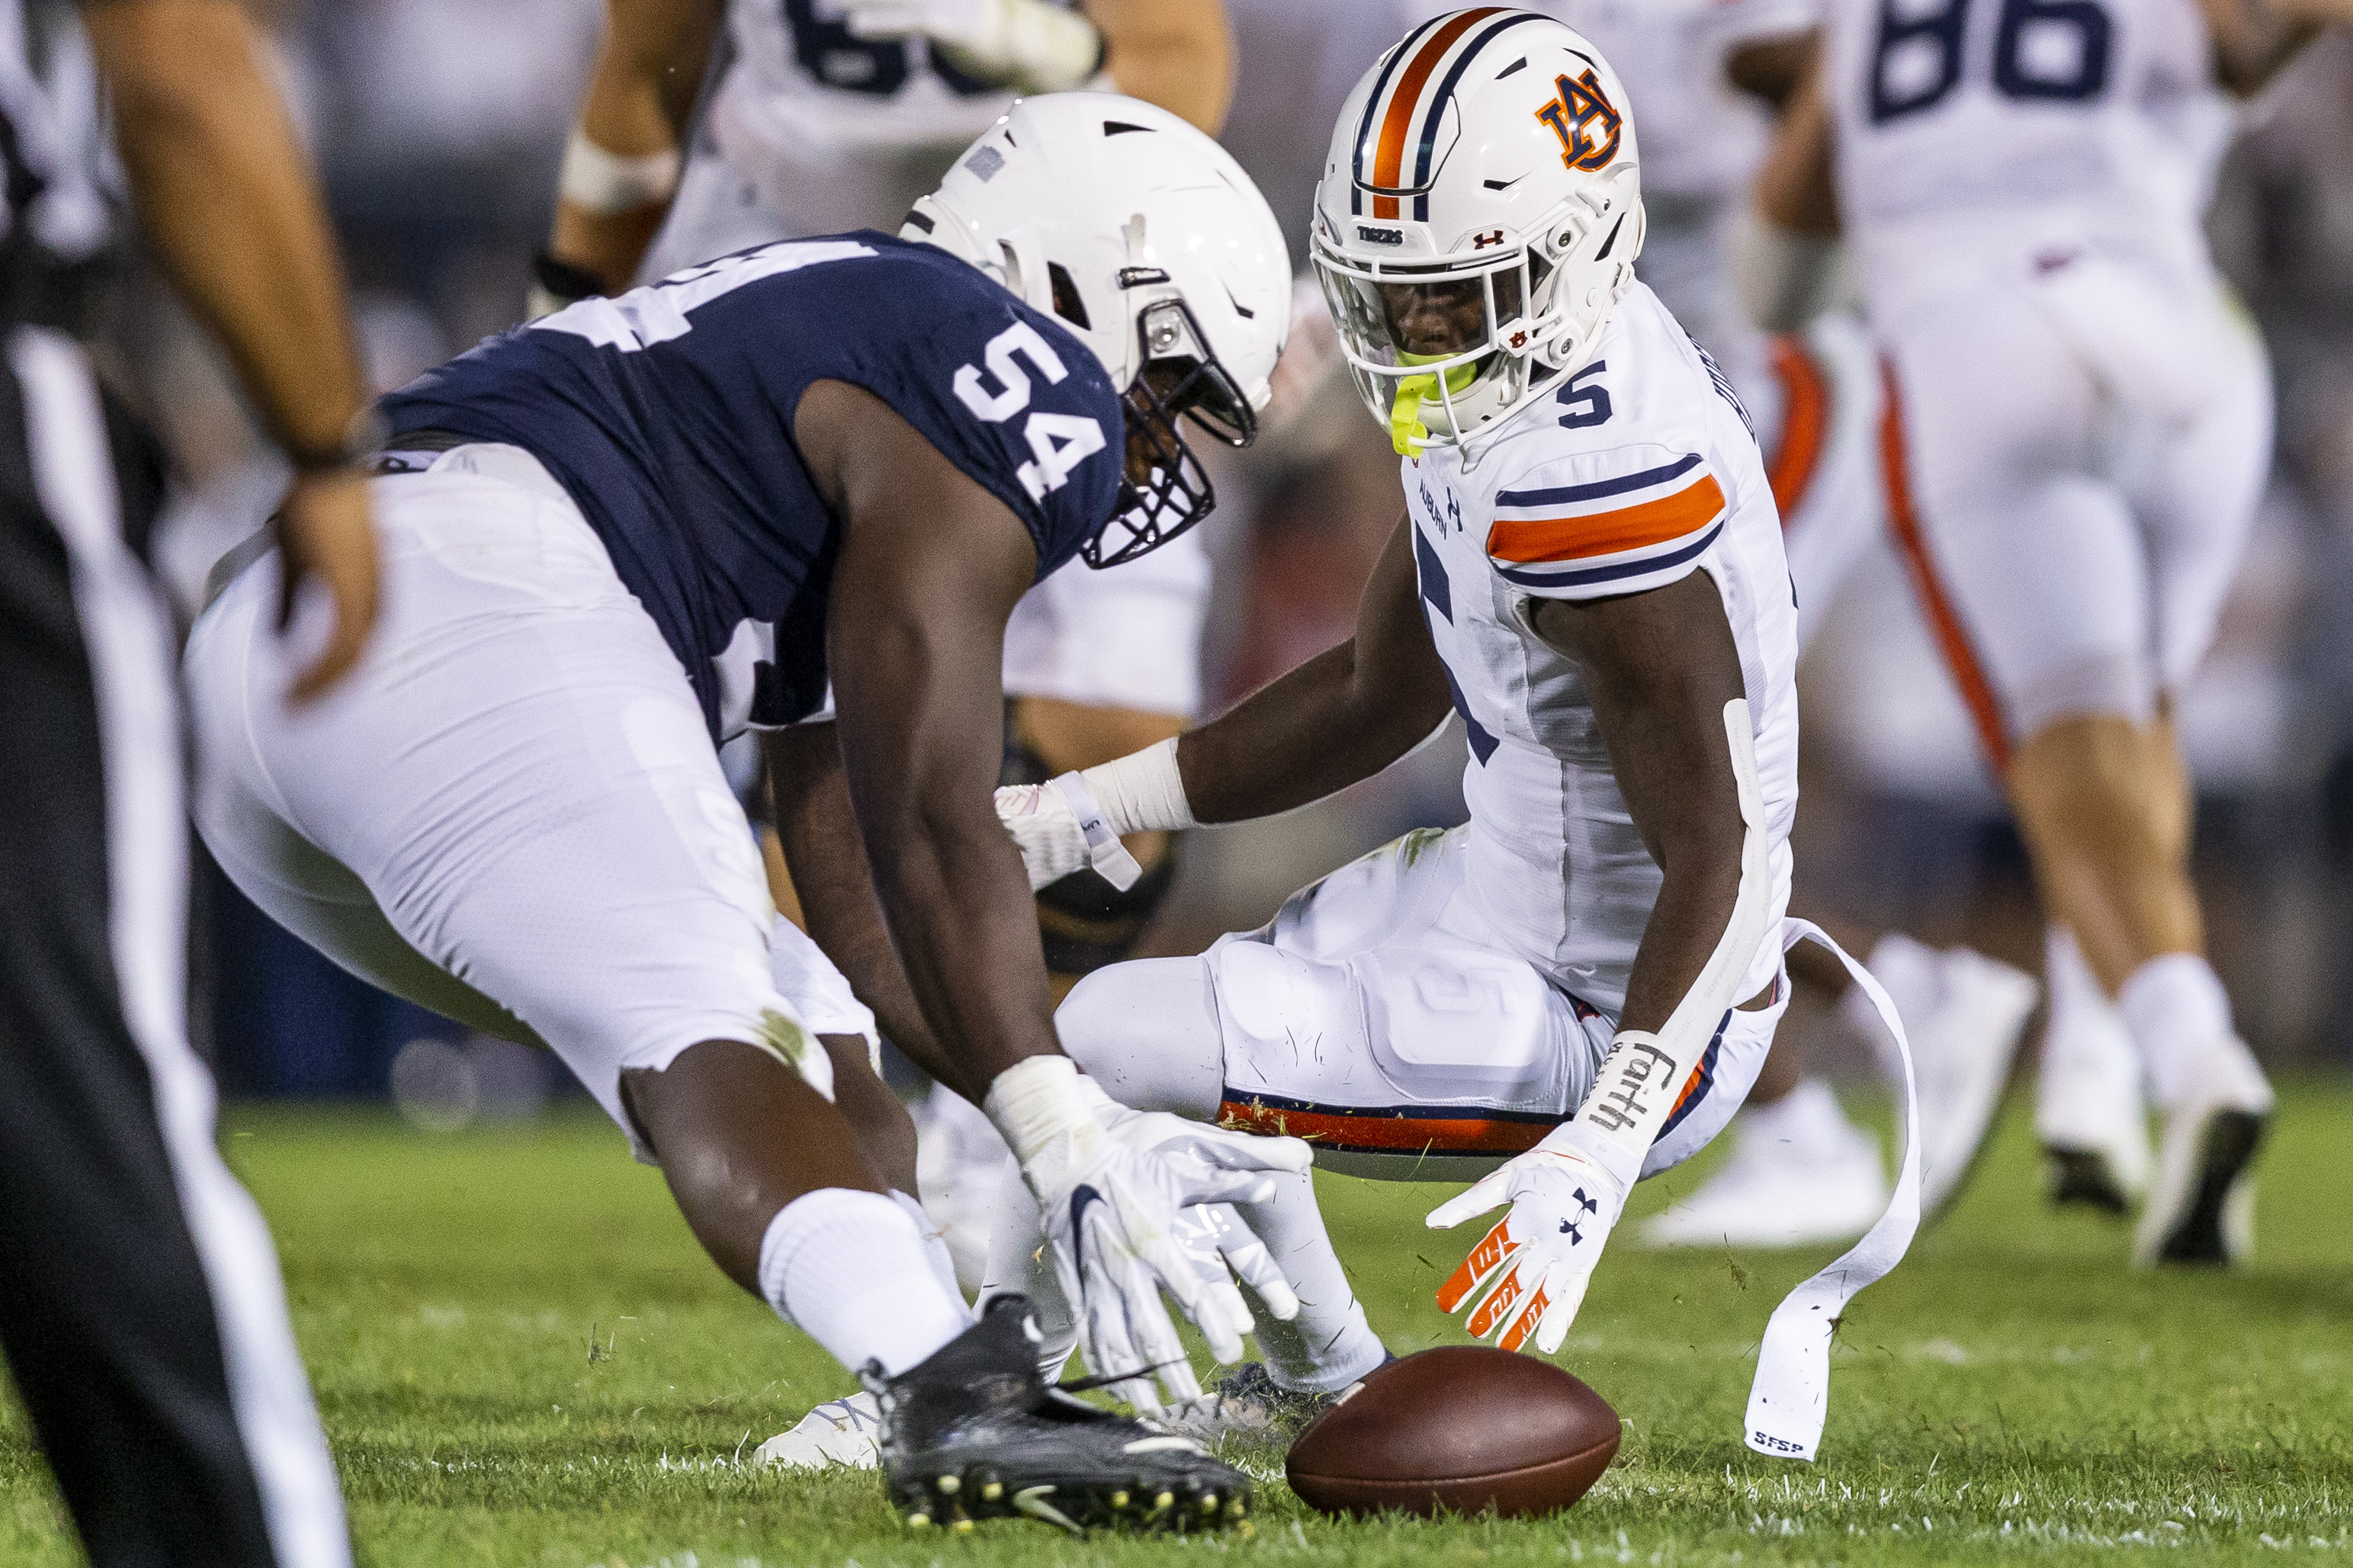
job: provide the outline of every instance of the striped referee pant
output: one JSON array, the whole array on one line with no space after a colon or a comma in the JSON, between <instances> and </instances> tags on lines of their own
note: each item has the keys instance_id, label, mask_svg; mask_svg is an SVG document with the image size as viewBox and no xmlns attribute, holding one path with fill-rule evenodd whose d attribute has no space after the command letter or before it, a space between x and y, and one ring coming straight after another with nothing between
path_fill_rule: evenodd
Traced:
<instances>
[{"instance_id":1,"label":"striped referee pant","mask_svg":"<svg viewBox=\"0 0 2353 1568\"><path fill-rule=\"evenodd\" d=\"M289 1323L277 1257L259 1210L223 1163L215 1142L216 1089L185 1034L185 756L170 621L132 545L152 521L155 487L126 455L143 438L99 389L79 348L59 333L9 328L0 374L0 1345L92 1563L102 1568L216 1565L344 1568L351 1555L339 1490Z\"/></svg>"}]
</instances>

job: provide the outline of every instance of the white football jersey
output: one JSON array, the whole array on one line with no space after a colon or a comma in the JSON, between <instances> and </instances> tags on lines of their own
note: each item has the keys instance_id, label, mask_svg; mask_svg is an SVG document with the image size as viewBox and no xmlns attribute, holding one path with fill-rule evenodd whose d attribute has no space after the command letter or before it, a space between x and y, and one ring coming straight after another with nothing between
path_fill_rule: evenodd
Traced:
<instances>
[{"instance_id":1,"label":"white football jersey","mask_svg":"<svg viewBox=\"0 0 2353 1568\"><path fill-rule=\"evenodd\" d=\"M1826 0L1827 69L1824 83L1836 125L1840 201L1848 232L1874 293L1942 255L2069 240L2122 246L2189 262L2204 257L2199 224L2232 115L2212 82L2211 43L2196 0Z\"/></svg>"},{"instance_id":2,"label":"white football jersey","mask_svg":"<svg viewBox=\"0 0 2353 1568\"><path fill-rule=\"evenodd\" d=\"M1592 362L1549 397L1523 407L1467 471L1457 448L1435 446L1401 467L1425 614L1469 734L1466 891L1511 950L1573 994L1615 1016L1662 879L1625 805L1578 667L1536 637L1525 615L1532 597L1595 598L1661 587L1698 570L1714 578L1740 652L1775 874L1775 919L1786 905L1791 860L1787 840L1797 800L1796 625L1790 582L1771 490L1746 417L1722 378L1648 288L1637 282L1618 307ZM1779 957L1762 950L1744 996L1771 981Z\"/></svg>"},{"instance_id":3,"label":"white football jersey","mask_svg":"<svg viewBox=\"0 0 2353 1568\"><path fill-rule=\"evenodd\" d=\"M727 22L736 58L712 109L713 126L732 161L743 167L764 152L797 165L818 165L868 151L903 152L937 148L952 156L993 124L1010 106L1014 96L1002 88L965 78L922 40L860 40L826 0L731 0Z\"/></svg>"}]
</instances>

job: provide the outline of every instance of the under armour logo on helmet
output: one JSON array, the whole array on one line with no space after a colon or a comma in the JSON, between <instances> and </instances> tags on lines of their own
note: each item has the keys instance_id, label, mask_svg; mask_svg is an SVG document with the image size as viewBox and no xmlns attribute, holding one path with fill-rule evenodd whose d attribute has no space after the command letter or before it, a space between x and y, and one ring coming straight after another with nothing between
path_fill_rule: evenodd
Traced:
<instances>
[{"instance_id":1,"label":"under armour logo on helmet","mask_svg":"<svg viewBox=\"0 0 2353 1568\"><path fill-rule=\"evenodd\" d=\"M1504 229L1498 227L1472 236L1472 242L1474 249L1483 248L1489 246L1503 244L1504 239Z\"/></svg>"},{"instance_id":2,"label":"under armour logo on helmet","mask_svg":"<svg viewBox=\"0 0 2353 1568\"><path fill-rule=\"evenodd\" d=\"M1614 157L1620 143L1623 117L1608 98L1596 71L1589 68L1574 80L1565 75L1556 78L1557 98L1536 110L1535 116L1550 127L1561 140L1564 164L1569 168L1591 172L1605 168Z\"/></svg>"}]
</instances>

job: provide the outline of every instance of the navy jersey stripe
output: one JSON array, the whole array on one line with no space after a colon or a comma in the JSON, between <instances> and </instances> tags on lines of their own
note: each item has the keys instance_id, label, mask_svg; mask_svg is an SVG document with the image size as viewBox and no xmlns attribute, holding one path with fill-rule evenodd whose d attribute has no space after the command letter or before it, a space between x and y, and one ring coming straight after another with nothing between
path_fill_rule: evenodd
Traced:
<instances>
[{"instance_id":1,"label":"navy jersey stripe","mask_svg":"<svg viewBox=\"0 0 2353 1568\"><path fill-rule=\"evenodd\" d=\"M1532 588L1553 589L1618 581L1671 568L1687 562L1705 551L1720 533L1724 523L1717 521L1696 542L1667 554L1615 563L1606 566L1546 574L1497 566L1498 574L1507 580Z\"/></svg>"},{"instance_id":2,"label":"navy jersey stripe","mask_svg":"<svg viewBox=\"0 0 2353 1568\"><path fill-rule=\"evenodd\" d=\"M1621 494L1667 482L1684 474L1703 461L1700 454L1693 453L1670 465L1623 477L1579 485L1524 491L1498 491L1494 504L1501 506L1541 506L1568 504Z\"/></svg>"}]
</instances>

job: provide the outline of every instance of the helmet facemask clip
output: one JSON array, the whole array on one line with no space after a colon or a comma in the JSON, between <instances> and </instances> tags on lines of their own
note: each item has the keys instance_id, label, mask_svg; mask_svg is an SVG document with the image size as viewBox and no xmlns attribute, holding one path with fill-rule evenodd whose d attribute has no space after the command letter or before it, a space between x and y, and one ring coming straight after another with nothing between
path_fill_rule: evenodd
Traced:
<instances>
[{"instance_id":1,"label":"helmet facemask clip","mask_svg":"<svg viewBox=\"0 0 2353 1568\"><path fill-rule=\"evenodd\" d=\"M1136 313L1142 367L1124 397L1126 458L1116 515L1080 550L1082 558L1094 570L1124 563L1169 542L1209 515L1216 501L1209 476L1186 440L1181 422L1187 420L1230 447L1247 447L1256 437L1256 416L1249 400L1219 361L1181 297L1153 301ZM1128 282L1129 269L1121 276L1124 287L1148 286L1154 279Z\"/></svg>"}]
</instances>

